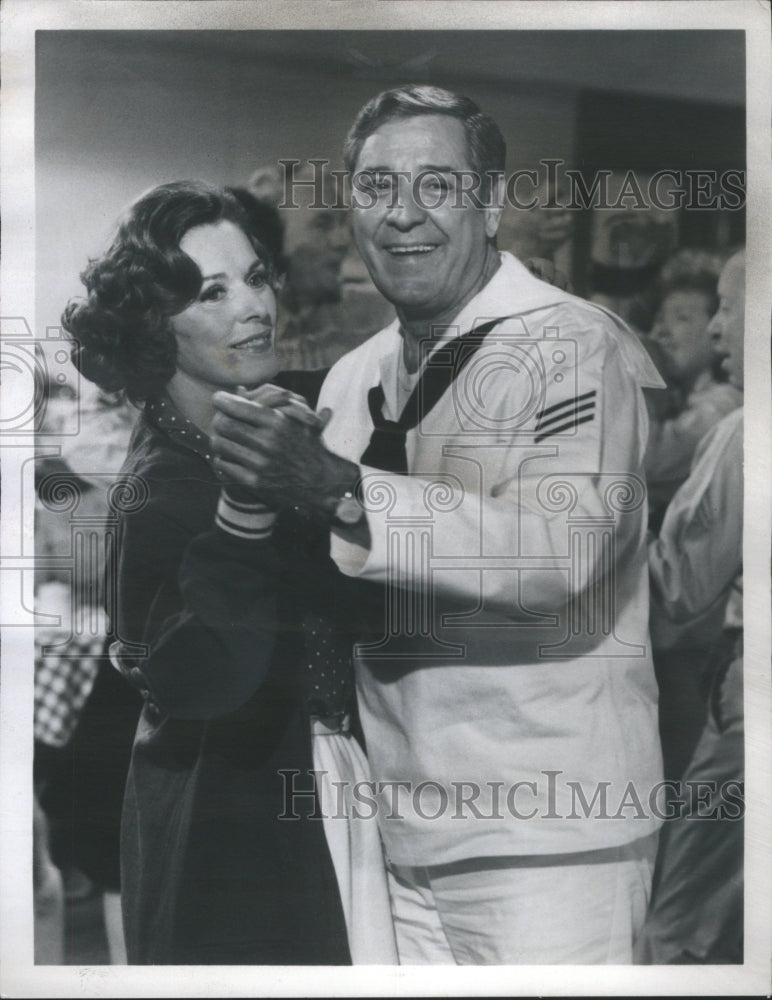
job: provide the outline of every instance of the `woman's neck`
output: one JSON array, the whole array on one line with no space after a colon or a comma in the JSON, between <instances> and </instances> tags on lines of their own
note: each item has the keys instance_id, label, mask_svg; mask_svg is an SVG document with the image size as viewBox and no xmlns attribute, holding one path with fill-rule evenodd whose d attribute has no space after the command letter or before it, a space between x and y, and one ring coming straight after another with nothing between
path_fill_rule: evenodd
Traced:
<instances>
[{"instance_id":1,"label":"woman's neck","mask_svg":"<svg viewBox=\"0 0 772 1000\"><path fill-rule=\"evenodd\" d=\"M204 384L197 380L178 370L168 384L166 391L180 413L208 435L215 412L212 397L216 387Z\"/></svg>"}]
</instances>

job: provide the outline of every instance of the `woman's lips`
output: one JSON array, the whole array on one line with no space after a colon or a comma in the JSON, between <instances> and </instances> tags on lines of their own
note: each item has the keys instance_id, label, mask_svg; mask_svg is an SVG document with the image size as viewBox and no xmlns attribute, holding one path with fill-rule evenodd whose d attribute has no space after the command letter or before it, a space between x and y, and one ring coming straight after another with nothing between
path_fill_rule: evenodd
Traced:
<instances>
[{"instance_id":1,"label":"woman's lips","mask_svg":"<svg viewBox=\"0 0 772 1000\"><path fill-rule=\"evenodd\" d=\"M259 353L268 349L272 343L272 336L273 332L272 328L265 328L230 346L235 350Z\"/></svg>"}]
</instances>

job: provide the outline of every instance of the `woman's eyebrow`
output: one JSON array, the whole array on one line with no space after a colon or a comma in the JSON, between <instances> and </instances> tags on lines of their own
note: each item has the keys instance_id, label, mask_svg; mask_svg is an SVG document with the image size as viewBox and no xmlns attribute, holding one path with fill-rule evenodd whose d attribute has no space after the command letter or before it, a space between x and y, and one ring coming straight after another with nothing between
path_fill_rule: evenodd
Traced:
<instances>
[{"instance_id":1,"label":"woman's eyebrow","mask_svg":"<svg viewBox=\"0 0 772 1000\"><path fill-rule=\"evenodd\" d=\"M227 279L228 275L224 272L220 272L212 275L206 275L201 278L203 282L219 279ZM247 273L251 273L253 270L263 268L266 266L258 257L249 267Z\"/></svg>"}]
</instances>

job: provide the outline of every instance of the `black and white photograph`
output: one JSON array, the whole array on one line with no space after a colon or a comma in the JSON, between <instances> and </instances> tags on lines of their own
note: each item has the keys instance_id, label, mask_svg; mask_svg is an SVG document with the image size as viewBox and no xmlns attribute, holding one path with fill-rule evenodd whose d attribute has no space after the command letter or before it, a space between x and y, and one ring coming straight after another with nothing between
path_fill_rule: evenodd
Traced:
<instances>
[{"instance_id":1,"label":"black and white photograph","mask_svg":"<svg viewBox=\"0 0 772 1000\"><path fill-rule=\"evenodd\" d=\"M4 996L768 995L772 917L770 777L770 433L770 56L768 3L367 0L5 2L3 6L2 205L2 683L0 687L1 989Z\"/></svg>"}]
</instances>

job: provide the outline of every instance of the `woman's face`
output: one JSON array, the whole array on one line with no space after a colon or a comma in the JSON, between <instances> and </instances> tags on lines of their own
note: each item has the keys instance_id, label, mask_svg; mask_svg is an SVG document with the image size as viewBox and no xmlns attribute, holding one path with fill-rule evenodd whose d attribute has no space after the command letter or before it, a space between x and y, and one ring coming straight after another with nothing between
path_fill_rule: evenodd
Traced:
<instances>
[{"instance_id":1,"label":"woman's face","mask_svg":"<svg viewBox=\"0 0 772 1000\"><path fill-rule=\"evenodd\" d=\"M279 371L274 348L276 313L276 299L268 280L268 269L258 257L244 232L233 222L224 220L214 224L202 225L189 230L180 241L180 249L196 263L204 279L197 299L170 321L177 343L177 370L189 379L212 390L256 385L270 380Z\"/></svg>"}]
</instances>

